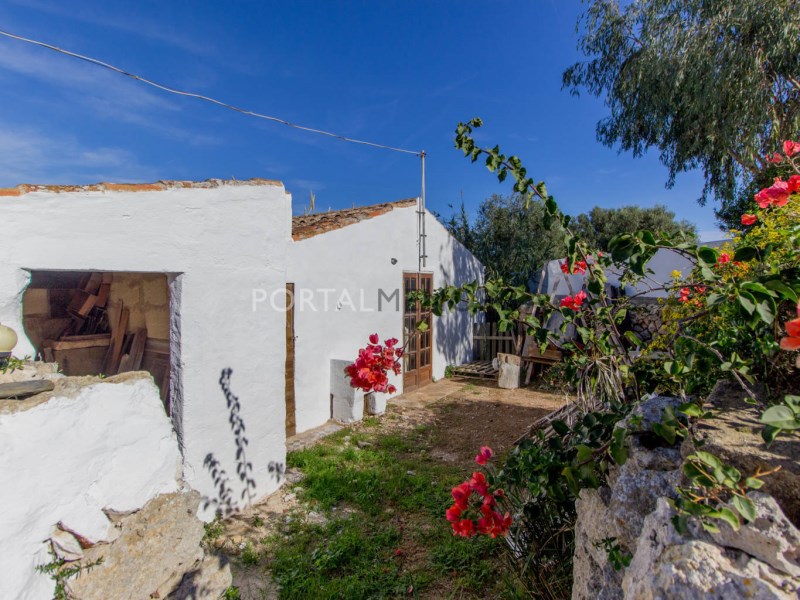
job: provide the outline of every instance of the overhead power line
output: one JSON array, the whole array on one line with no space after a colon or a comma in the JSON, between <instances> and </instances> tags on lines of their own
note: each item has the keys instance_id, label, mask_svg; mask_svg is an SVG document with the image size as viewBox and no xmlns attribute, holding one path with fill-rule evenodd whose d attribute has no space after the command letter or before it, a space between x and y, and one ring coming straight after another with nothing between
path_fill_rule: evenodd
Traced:
<instances>
[{"instance_id":1,"label":"overhead power line","mask_svg":"<svg viewBox=\"0 0 800 600\"><path fill-rule=\"evenodd\" d=\"M266 115L231 105L222 101L203 95L178 89L157 83L97 59L69 51L47 43L23 37L0 29L0 35L41 47L99 66L169 93L177 95L199 99L245 115L267 120L300 130L333 138L348 142L423 157L424 151L414 151L347 137L342 135L293 123L277 117Z\"/></svg>"}]
</instances>

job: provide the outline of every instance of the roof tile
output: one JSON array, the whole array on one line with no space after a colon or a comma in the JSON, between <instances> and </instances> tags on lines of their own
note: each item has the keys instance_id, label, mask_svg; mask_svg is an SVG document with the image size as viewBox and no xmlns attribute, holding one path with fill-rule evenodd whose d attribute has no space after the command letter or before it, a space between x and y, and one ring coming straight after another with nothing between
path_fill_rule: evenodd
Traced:
<instances>
[{"instance_id":1,"label":"roof tile","mask_svg":"<svg viewBox=\"0 0 800 600\"><path fill-rule=\"evenodd\" d=\"M26 194L36 192L66 193L87 192L138 192L161 191L190 188L205 189L217 188L225 186L282 186L279 181L255 178L246 180L234 180L210 179L202 181L163 180L153 183L112 183L108 182L86 185L54 185L22 184L15 187L5 188L0 188L0 197L20 196Z\"/></svg>"},{"instance_id":2,"label":"roof tile","mask_svg":"<svg viewBox=\"0 0 800 600\"><path fill-rule=\"evenodd\" d=\"M338 229L391 212L394 208L402 208L417 205L417 198L410 198L397 201L334 211L295 216L292 220L292 238L297 241L312 237Z\"/></svg>"}]
</instances>

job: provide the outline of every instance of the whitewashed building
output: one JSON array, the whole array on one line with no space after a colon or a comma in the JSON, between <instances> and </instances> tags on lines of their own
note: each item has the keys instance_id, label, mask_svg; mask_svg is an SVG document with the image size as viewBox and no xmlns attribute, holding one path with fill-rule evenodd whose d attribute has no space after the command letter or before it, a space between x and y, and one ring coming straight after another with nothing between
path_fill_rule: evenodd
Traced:
<instances>
[{"instance_id":1,"label":"whitewashed building","mask_svg":"<svg viewBox=\"0 0 800 600\"><path fill-rule=\"evenodd\" d=\"M235 181L210 180L205 182L166 181L153 184L102 184L86 186L20 186L0 190L0 221L2 228L0 271L0 322L17 330L20 340L13 354L21 356L53 352L68 375L108 374L106 356L117 323L121 332L133 337L138 332L143 346L133 370L151 370L161 390L164 403L178 437L182 458L182 480L208 498L208 516L215 508L234 509L277 488L285 464L284 398L285 314L252 309L252 289L283 287L286 280L286 254L290 236L291 198L279 182L263 180ZM96 316L110 319L113 334L65 336L77 321L85 326ZM97 273L99 287L81 296L106 307L89 313L74 304L75 292ZM249 465L244 479L237 475L237 456L243 445ZM11 467L33 478L40 470L32 456L32 464ZM245 425L245 433L234 431L232 420ZM124 305L124 324L118 318Z\"/></svg>"},{"instance_id":2,"label":"whitewashed building","mask_svg":"<svg viewBox=\"0 0 800 600\"><path fill-rule=\"evenodd\" d=\"M461 307L438 318L406 303L404 296L407 291L419 288L430 290L449 284L460 284L482 279L484 266L427 211L420 211L417 198L393 202L294 217L292 225L293 243L289 246L287 280L294 287L294 310L288 314L287 423L289 431L303 431L325 423L332 416L331 377L332 361L353 361L371 333L377 333L382 341L393 336L406 345L402 376L393 379L399 394L444 377L447 365L459 365L472 360L472 317ZM427 321L430 329L424 333L414 329L418 321ZM290 422L293 408L296 422Z\"/></svg>"}]
</instances>

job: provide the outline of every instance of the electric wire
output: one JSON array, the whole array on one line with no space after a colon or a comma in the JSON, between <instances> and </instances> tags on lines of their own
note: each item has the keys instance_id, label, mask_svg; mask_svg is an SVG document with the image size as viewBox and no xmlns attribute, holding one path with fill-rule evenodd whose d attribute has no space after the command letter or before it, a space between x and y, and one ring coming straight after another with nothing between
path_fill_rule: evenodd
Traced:
<instances>
[{"instance_id":1,"label":"electric wire","mask_svg":"<svg viewBox=\"0 0 800 600\"><path fill-rule=\"evenodd\" d=\"M422 157L423 152L394 147L373 142L351 138L338 134L293 123L277 117L266 115L232 105L205 95L173 88L169 86L160 84L100 60L63 49L59 47L40 41L23 37L0 29L0 35L47 49L96 65L133 79L166 92L181 96L199 99L242 114L274 122L300 130L333 138L343 141Z\"/></svg>"}]
</instances>

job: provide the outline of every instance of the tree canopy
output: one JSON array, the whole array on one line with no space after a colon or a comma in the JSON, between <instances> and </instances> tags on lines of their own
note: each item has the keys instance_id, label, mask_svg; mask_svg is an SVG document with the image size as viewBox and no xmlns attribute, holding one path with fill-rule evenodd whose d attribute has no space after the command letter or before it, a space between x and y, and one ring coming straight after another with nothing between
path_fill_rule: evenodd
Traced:
<instances>
[{"instance_id":1,"label":"tree canopy","mask_svg":"<svg viewBox=\"0 0 800 600\"><path fill-rule=\"evenodd\" d=\"M547 261L557 257L563 244L561 231L549 231L544 225L544 207L539 203L530 203L527 207L525 198L517 193L508 197L495 194L481 202L474 224L470 223L463 202L458 212L443 220L444 226L483 263L489 276L500 279L512 285L527 285Z\"/></svg>"},{"instance_id":2,"label":"tree canopy","mask_svg":"<svg viewBox=\"0 0 800 600\"><path fill-rule=\"evenodd\" d=\"M591 247L595 247L604 251L609 251L609 242L615 235L643 230L672 234L682 230L696 238L696 230L694 225L684 220L676 221L675 214L662 205L646 208L633 205L609 209L596 207L587 213L580 214L570 224L571 230Z\"/></svg>"},{"instance_id":3,"label":"tree canopy","mask_svg":"<svg viewBox=\"0 0 800 600\"><path fill-rule=\"evenodd\" d=\"M669 172L668 186L679 172L700 168L706 177L701 203L712 193L724 203L735 200L737 194L765 165L765 156L775 151L783 140L795 138L800 130L800 2L796 0L634 0L621 6L618 0L593 0L578 26L583 29L578 46L587 59L568 68L563 75L563 86L576 94L582 89L604 98L611 114L598 123L597 134L600 142L638 156L655 147Z\"/></svg>"}]
</instances>

